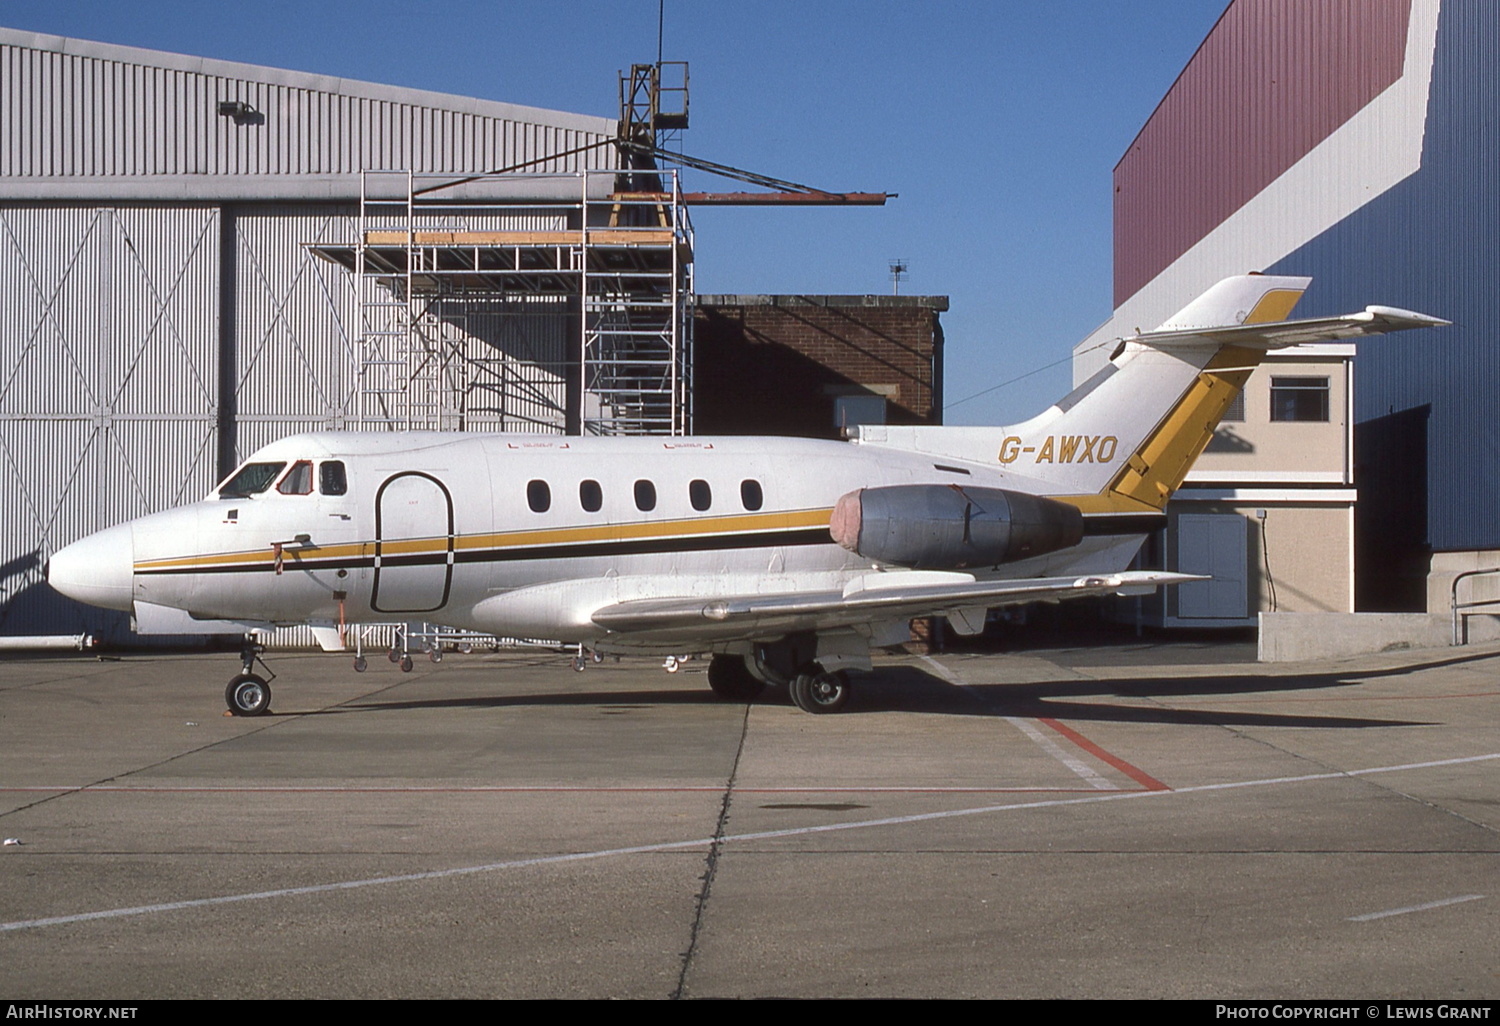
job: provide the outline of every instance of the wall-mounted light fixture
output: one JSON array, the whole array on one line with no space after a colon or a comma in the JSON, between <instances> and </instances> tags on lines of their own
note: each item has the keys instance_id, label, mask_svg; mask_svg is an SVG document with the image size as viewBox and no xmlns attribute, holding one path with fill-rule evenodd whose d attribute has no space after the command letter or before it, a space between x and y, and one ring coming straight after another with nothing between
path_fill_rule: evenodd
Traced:
<instances>
[{"instance_id":1,"label":"wall-mounted light fixture","mask_svg":"<svg viewBox=\"0 0 1500 1026\"><path fill-rule=\"evenodd\" d=\"M255 109L249 102L242 100L222 100L217 102L216 108L219 116L231 118L237 126L265 124L265 116Z\"/></svg>"}]
</instances>

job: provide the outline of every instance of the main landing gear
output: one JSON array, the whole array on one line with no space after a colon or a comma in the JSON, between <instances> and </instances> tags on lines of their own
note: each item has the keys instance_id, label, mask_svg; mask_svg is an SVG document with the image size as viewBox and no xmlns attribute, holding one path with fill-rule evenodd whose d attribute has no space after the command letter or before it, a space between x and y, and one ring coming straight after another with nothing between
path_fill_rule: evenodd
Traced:
<instances>
[{"instance_id":1,"label":"main landing gear","mask_svg":"<svg viewBox=\"0 0 1500 1026\"><path fill-rule=\"evenodd\" d=\"M763 648L752 657L723 654L715 655L710 662L707 675L710 687L721 698L736 702L748 702L759 696L768 682L785 686L794 705L805 712L821 714L840 711L848 702L852 691L847 674L841 670L827 671L814 660L795 661L796 649L774 650Z\"/></svg>"},{"instance_id":2,"label":"main landing gear","mask_svg":"<svg viewBox=\"0 0 1500 1026\"><path fill-rule=\"evenodd\" d=\"M706 673L710 687L716 695L729 701L738 702L748 702L759 696L767 684L751 673L743 657L723 654L716 654L711 659Z\"/></svg>"},{"instance_id":3,"label":"main landing gear","mask_svg":"<svg viewBox=\"0 0 1500 1026\"><path fill-rule=\"evenodd\" d=\"M595 664L603 663L604 655L597 651L590 651L582 644L578 644L577 653L571 662L573 670L580 673L584 671L591 661Z\"/></svg>"},{"instance_id":4,"label":"main landing gear","mask_svg":"<svg viewBox=\"0 0 1500 1026\"><path fill-rule=\"evenodd\" d=\"M808 713L830 713L840 711L846 704L850 695L850 687L846 673L842 671L824 671L815 666L798 673L788 684L791 699L798 708Z\"/></svg>"},{"instance_id":5,"label":"main landing gear","mask_svg":"<svg viewBox=\"0 0 1500 1026\"><path fill-rule=\"evenodd\" d=\"M257 642L254 635L247 635L241 647L241 673L230 679L225 692L225 699L229 712L235 716L261 716L270 712L271 692L268 679L253 672L258 662L269 678L274 679L275 675L259 656L265 648Z\"/></svg>"}]
</instances>

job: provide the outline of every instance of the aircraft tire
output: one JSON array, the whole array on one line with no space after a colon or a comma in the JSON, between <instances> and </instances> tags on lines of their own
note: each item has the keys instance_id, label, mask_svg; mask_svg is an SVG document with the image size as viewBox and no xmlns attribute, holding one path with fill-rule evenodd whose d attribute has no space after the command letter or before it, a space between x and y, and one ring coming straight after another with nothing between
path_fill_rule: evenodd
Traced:
<instances>
[{"instance_id":1,"label":"aircraft tire","mask_svg":"<svg viewBox=\"0 0 1500 1026\"><path fill-rule=\"evenodd\" d=\"M712 657L707 670L707 677L711 689L719 697L732 702L747 702L756 698L765 688L765 683L751 674L743 657L723 654L717 654Z\"/></svg>"},{"instance_id":2,"label":"aircraft tire","mask_svg":"<svg viewBox=\"0 0 1500 1026\"><path fill-rule=\"evenodd\" d=\"M231 679L226 689L225 698L230 712L235 716L261 716L270 712L271 690L266 680L252 674L240 674Z\"/></svg>"},{"instance_id":3,"label":"aircraft tire","mask_svg":"<svg viewBox=\"0 0 1500 1026\"><path fill-rule=\"evenodd\" d=\"M803 711L816 714L836 713L845 706L849 698L851 689L846 675L842 671L830 672L804 672L799 673L790 683L789 690L793 704Z\"/></svg>"}]
</instances>

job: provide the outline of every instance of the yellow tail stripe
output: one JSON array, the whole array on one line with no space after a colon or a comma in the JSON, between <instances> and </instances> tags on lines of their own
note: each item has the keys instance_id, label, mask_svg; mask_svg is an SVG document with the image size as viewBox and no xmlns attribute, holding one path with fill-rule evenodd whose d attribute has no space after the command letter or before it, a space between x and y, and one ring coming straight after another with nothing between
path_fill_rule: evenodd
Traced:
<instances>
[{"instance_id":1,"label":"yellow tail stripe","mask_svg":"<svg viewBox=\"0 0 1500 1026\"><path fill-rule=\"evenodd\" d=\"M1116 494L1156 510L1163 509L1169 496L1181 486L1193 463L1207 446L1224 413L1264 355L1263 350L1231 346L1219 350L1194 380L1158 427L1143 443L1105 490L1105 495Z\"/></svg>"}]
</instances>

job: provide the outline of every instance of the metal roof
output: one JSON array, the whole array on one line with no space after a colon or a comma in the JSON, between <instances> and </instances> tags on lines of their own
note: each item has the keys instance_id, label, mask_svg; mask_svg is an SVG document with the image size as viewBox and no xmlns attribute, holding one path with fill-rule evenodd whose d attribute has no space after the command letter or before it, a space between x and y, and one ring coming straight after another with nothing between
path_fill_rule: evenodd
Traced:
<instances>
[{"instance_id":1,"label":"metal roof","mask_svg":"<svg viewBox=\"0 0 1500 1026\"><path fill-rule=\"evenodd\" d=\"M529 172L563 172L616 167L615 120L421 90L0 28L0 200L157 200L180 201L358 199L360 170L384 168L460 174L492 171L530 161ZM243 104L233 112L221 112L222 103Z\"/></svg>"}]
</instances>

